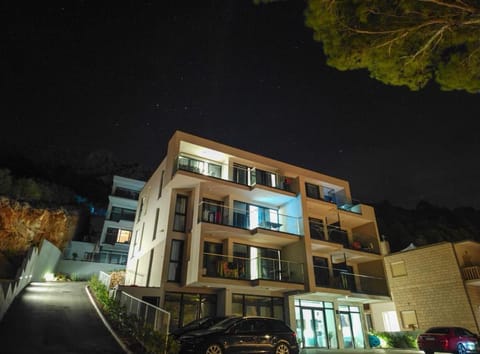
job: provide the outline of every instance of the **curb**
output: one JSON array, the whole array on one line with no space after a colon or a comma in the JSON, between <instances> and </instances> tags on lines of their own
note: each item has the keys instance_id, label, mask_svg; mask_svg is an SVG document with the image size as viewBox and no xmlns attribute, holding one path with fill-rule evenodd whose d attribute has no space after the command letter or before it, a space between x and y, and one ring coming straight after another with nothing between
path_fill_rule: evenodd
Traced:
<instances>
[{"instance_id":1,"label":"curb","mask_svg":"<svg viewBox=\"0 0 480 354\"><path fill-rule=\"evenodd\" d=\"M108 329L114 338L120 346L124 351L125 353L130 354L134 354L133 352L128 349L115 332L111 327L99 309L95 302L90 293L87 285L86 287L85 285L85 290L88 296L90 301L95 309L97 313L107 329Z\"/></svg>"}]
</instances>

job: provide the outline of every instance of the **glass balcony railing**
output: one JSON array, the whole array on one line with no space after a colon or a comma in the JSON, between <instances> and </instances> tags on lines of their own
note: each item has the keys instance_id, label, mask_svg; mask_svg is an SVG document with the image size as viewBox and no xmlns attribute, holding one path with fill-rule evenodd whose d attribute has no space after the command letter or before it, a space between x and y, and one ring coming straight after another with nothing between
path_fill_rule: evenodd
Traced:
<instances>
[{"instance_id":1,"label":"glass balcony railing","mask_svg":"<svg viewBox=\"0 0 480 354\"><path fill-rule=\"evenodd\" d=\"M250 230L258 228L287 233L296 235L303 236L302 227L302 218L279 214L276 209L263 208L246 204L244 209L226 207L221 204L217 204L208 202L202 202L199 206L199 222L205 222L241 228Z\"/></svg>"},{"instance_id":2,"label":"glass balcony railing","mask_svg":"<svg viewBox=\"0 0 480 354\"><path fill-rule=\"evenodd\" d=\"M85 262L91 262L102 263L113 264L126 265L128 256L129 255L125 253L107 252L85 252L83 258L75 259L73 260L77 260Z\"/></svg>"},{"instance_id":3,"label":"glass balcony railing","mask_svg":"<svg viewBox=\"0 0 480 354\"><path fill-rule=\"evenodd\" d=\"M291 191L291 185L293 178L280 175L274 172L267 171L254 168L249 168L234 166L232 175L228 175L229 166L224 164L217 163L180 155L177 159L176 166L176 170L180 170L187 171L224 180L239 184L250 186L261 185L287 191Z\"/></svg>"},{"instance_id":4,"label":"glass balcony railing","mask_svg":"<svg viewBox=\"0 0 480 354\"><path fill-rule=\"evenodd\" d=\"M316 286L337 289L348 290L354 293L363 293L373 295L381 295L388 296L388 290L386 281L384 278L352 273L342 268L332 268L332 276L328 267L320 266L314 266L314 273Z\"/></svg>"},{"instance_id":5,"label":"glass balcony railing","mask_svg":"<svg viewBox=\"0 0 480 354\"><path fill-rule=\"evenodd\" d=\"M304 283L304 271L303 264L281 260L262 257L251 258L237 257L208 253L204 253L203 258L203 276L243 280L267 280L294 283Z\"/></svg>"}]
</instances>

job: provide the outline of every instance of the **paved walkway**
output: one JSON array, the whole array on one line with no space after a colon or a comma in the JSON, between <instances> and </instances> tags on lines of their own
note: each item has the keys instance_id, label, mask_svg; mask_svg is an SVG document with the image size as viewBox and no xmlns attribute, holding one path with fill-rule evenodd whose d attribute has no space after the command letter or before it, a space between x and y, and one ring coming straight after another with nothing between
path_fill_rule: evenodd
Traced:
<instances>
[{"instance_id":1,"label":"paved walkway","mask_svg":"<svg viewBox=\"0 0 480 354\"><path fill-rule=\"evenodd\" d=\"M87 283L83 282L46 282L44 283L33 283L26 287L11 305L0 324L0 352L7 354L26 353L33 354L87 354L95 353L110 354L122 354L126 352L115 339L101 320L91 302L85 288Z\"/></svg>"}]
</instances>

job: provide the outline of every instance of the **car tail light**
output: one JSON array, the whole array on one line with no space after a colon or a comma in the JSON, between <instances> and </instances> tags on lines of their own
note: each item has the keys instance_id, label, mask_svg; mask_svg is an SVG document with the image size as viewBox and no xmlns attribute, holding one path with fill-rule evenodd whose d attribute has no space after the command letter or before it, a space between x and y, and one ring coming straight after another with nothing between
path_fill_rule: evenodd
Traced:
<instances>
[{"instance_id":1,"label":"car tail light","mask_svg":"<svg viewBox=\"0 0 480 354\"><path fill-rule=\"evenodd\" d=\"M443 339L442 341L441 339L441 344L445 350L448 350L448 346L449 342L448 339Z\"/></svg>"}]
</instances>

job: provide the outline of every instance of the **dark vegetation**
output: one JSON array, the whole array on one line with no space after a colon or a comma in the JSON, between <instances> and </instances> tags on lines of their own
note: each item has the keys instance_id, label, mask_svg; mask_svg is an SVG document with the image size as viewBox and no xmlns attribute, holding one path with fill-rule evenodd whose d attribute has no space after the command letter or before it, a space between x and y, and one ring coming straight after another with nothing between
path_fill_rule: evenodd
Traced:
<instances>
[{"instance_id":1,"label":"dark vegetation","mask_svg":"<svg viewBox=\"0 0 480 354\"><path fill-rule=\"evenodd\" d=\"M99 308L111 326L119 336L124 345L133 353L137 353L162 354L166 353L173 354L178 353L178 346L175 340L156 331L150 326L136 316L128 313L124 307L123 307L109 295L109 292L105 285L99 281L97 277L93 276L89 282L89 288Z\"/></svg>"}]
</instances>

